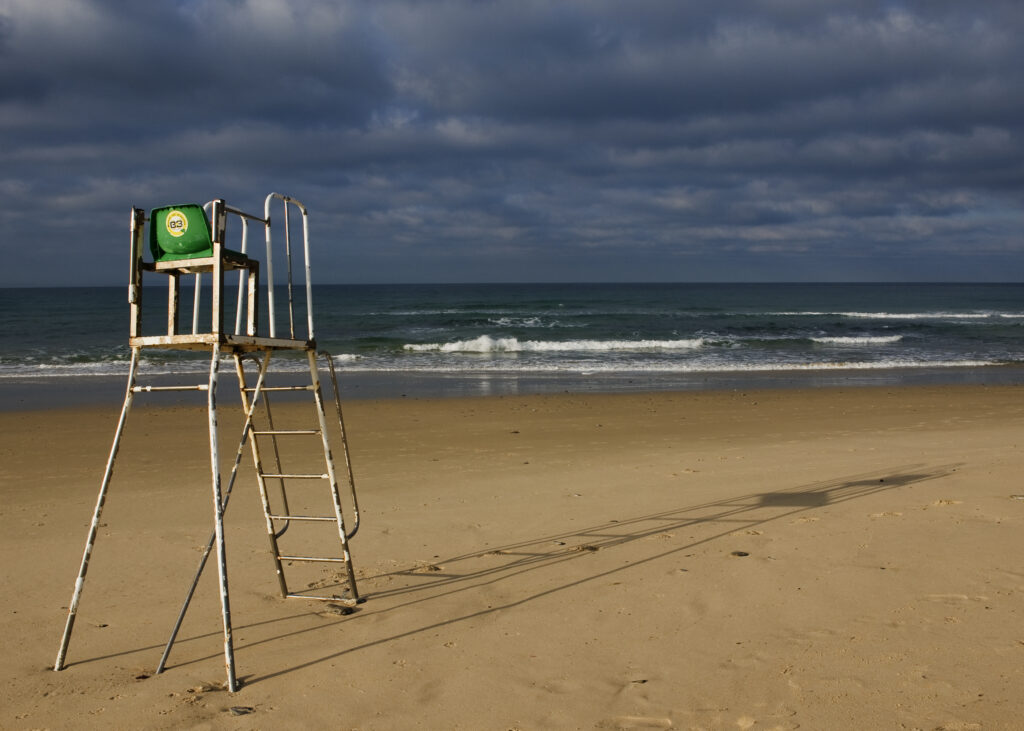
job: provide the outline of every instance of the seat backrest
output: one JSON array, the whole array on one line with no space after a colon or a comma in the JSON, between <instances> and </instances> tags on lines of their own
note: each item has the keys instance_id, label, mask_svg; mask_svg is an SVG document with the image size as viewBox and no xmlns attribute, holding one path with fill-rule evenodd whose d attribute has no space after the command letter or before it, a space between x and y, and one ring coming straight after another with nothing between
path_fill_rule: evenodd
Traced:
<instances>
[{"instance_id":1,"label":"seat backrest","mask_svg":"<svg viewBox=\"0 0 1024 731\"><path fill-rule=\"evenodd\" d=\"M150 216L149 247L155 261L162 261L212 256L212 241L209 224L203 207L197 204L173 205L153 209Z\"/></svg>"}]
</instances>

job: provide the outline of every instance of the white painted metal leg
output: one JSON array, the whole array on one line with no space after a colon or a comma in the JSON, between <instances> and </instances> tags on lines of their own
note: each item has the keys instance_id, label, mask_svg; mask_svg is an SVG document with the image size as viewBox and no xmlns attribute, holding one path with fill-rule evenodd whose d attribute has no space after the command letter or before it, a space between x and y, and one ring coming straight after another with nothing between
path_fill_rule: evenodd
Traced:
<instances>
[{"instance_id":1,"label":"white painted metal leg","mask_svg":"<svg viewBox=\"0 0 1024 731\"><path fill-rule=\"evenodd\" d=\"M106 466L88 535L79 572L70 604L66 624L54 668L57 672L63 669L67 651L76 616L93 547L95 542L108 488L112 477L114 464L118 452L128 413L132 404L139 357L139 348L133 348L125 398Z\"/></svg>"},{"instance_id":2,"label":"white painted metal leg","mask_svg":"<svg viewBox=\"0 0 1024 731\"><path fill-rule=\"evenodd\" d=\"M346 533L337 477L332 452L330 446L321 386L319 376L316 351L309 350L307 354L318 417L325 459L331 488L333 504L344 564L350 592L350 600L355 603L359 598L353 566L348 544L348 537Z\"/></svg>"},{"instance_id":3,"label":"white painted metal leg","mask_svg":"<svg viewBox=\"0 0 1024 731\"><path fill-rule=\"evenodd\" d=\"M164 671L168 658L208 560L216 541L216 529L210 536L189 589L161 658L154 673L159 674ZM253 416L263 383L266 369L265 365L260 371L255 390L251 400L243 402L246 408L246 416L234 463L224 495L222 510L226 511L227 504L230 499L238 472L246 442L249 438L252 427ZM244 377L239 357L236 353L235 358L240 374L240 379Z\"/></svg>"},{"instance_id":4,"label":"white painted metal leg","mask_svg":"<svg viewBox=\"0 0 1024 731\"><path fill-rule=\"evenodd\" d=\"M217 430L216 391L220 358L220 347L215 345L212 352L208 392L211 472L215 522L215 533L224 635L224 646L228 691L235 692L238 688L235 672L232 631L228 587L225 538L223 521L224 511L220 475Z\"/></svg>"}]
</instances>

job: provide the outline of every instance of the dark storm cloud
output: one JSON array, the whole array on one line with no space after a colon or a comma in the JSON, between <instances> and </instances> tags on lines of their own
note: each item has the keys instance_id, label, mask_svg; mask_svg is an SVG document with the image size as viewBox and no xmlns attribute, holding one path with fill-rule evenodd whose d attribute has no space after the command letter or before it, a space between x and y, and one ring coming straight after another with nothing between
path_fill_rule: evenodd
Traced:
<instances>
[{"instance_id":1,"label":"dark storm cloud","mask_svg":"<svg viewBox=\"0 0 1024 731\"><path fill-rule=\"evenodd\" d=\"M1017 278L1024 259L1021 225L1024 14L1017 2L826 2L803 0L724 2L485 2L217 0L141 3L124 0L0 0L0 245L12 253L0 284L120 280L127 208L219 196L251 209L272 189L291 193L311 205L322 281L553 279ZM82 249L99 250L92 272L75 260Z\"/></svg>"}]
</instances>

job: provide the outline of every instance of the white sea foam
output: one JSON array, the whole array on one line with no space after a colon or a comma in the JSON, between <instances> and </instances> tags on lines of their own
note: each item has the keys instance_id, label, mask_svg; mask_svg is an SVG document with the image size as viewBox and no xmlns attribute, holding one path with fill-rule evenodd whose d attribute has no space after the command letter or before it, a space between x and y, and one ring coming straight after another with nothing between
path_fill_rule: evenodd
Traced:
<instances>
[{"instance_id":1,"label":"white sea foam","mask_svg":"<svg viewBox=\"0 0 1024 731\"><path fill-rule=\"evenodd\" d=\"M663 374L856 370L971 368L1003 365L1009 361L972 359L956 360L884 359L867 362L835 361L775 362L755 362L739 363L720 360L681 361L666 359L649 362L604 360L597 356L566 361L547 359L541 356L536 360L427 359L410 362L399 360L381 360L353 354L333 356L347 373L433 373L560 374L600 373L605 374ZM99 376L126 377L128 363L80 364L48 365L25 368L0 367L0 381L9 379ZM147 376L188 375L192 378L205 372L209 365L199 361L187 363L142 363L142 372ZM277 372L305 373L306 360L292 361L281 359L273 366Z\"/></svg>"},{"instance_id":2,"label":"white sea foam","mask_svg":"<svg viewBox=\"0 0 1024 731\"><path fill-rule=\"evenodd\" d=\"M0 365L0 380L5 379L84 377L127 377L129 370L129 360L102 360L67 363L28 363ZM203 358L164 360L151 360L144 358L139 361L139 374L142 378L153 376L173 376L177 375L204 378L209 369L209 361ZM277 359L274 363L274 370L279 372L298 373L309 372L306 360L295 360ZM347 357L356 358L360 356L343 356L334 358L340 364Z\"/></svg>"},{"instance_id":3,"label":"white sea foam","mask_svg":"<svg viewBox=\"0 0 1024 731\"><path fill-rule=\"evenodd\" d=\"M466 373L525 374L533 373L570 374L598 373L605 374L665 374L812 371L918 369L972 368L1001 365L998 361L978 360L924 361L905 359L890 359L870 362L833 361L789 363L726 363L720 362L670 363L665 361L645 364L637 363L623 364L590 361L569 364L542 361L510 364L499 361L473 362L437 362L433 364L401 365L360 365L347 369L352 372L427 373Z\"/></svg>"},{"instance_id":4,"label":"white sea foam","mask_svg":"<svg viewBox=\"0 0 1024 731\"><path fill-rule=\"evenodd\" d=\"M991 317L990 313L939 312L909 313L866 312L843 312L835 314L843 317L865 319L888 319L911 320L937 319L942 320L970 320L987 319Z\"/></svg>"},{"instance_id":5,"label":"white sea foam","mask_svg":"<svg viewBox=\"0 0 1024 731\"><path fill-rule=\"evenodd\" d=\"M547 328L557 326L553 323L544 323L541 318L536 316L532 317L507 317L493 318L489 320L492 324L502 327Z\"/></svg>"},{"instance_id":6,"label":"white sea foam","mask_svg":"<svg viewBox=\"0 0 1024 731\"><path fill-rule=\"evenodd\" d=\"M945 311L931 312L914 312L906 313L884 312L842 311L838 312L820 311L780 311L764 313L770 316L805 317L821 317L825 316L842 317L854 319L909 320L974 320L987 319L994 317L997 313L963 312L949 312ZM1024 317L1024 315L1002 314L1001 317Z\"/></svg>"},{"instance_id":7,"label":"white sea foam","mask_svg":"<svg viewBox=\"0 0 1024 731\"><path fill-rule=\"evenodd\" d=\"M824 344L850 346L889 344L898 342L902 340L904 336L896 335L891 336L846 336L824 337L812 337L811 340L817 343Z\"/></svg>"},{"instance_id":8,"label":"white sea foam","mask_svg":"<svg viewBox=\"0 0 1024 731\"><path fill-rule=\"evenodd\" d=\"M405 350L413 352L466 353L523 352L595 352L675 350L700 348L704 343L704 339L658 340L581 340L559 341L521 341L516 337L496 338L483 334L479 338L443 343L411 344L404 345Z\"/></svg>"}]
</instances>

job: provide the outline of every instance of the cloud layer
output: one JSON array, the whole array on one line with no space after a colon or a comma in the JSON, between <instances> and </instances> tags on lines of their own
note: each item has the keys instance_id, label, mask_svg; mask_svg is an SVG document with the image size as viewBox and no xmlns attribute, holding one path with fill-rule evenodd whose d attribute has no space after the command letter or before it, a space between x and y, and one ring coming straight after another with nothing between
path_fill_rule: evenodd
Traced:
<instances>
[{"instance_id":1,"label":"cloud layer","mask_svg":"<svg viewBox=\"0 0 1024 731\"><path fill-rule=\"evenodd\" d=\"M222 197L242 208L258 210L267 191L280 190L304 200L312 209L319 281L329 281L1018 279L1024 259L1022 127L1024 123L1024 7L1018 2L752 0L697 3L584 1L218 0L141 3L124 0L0 0L0 242L7 260L0 284L122 283L129 207Z\"/></svg>"}]
</instances>

